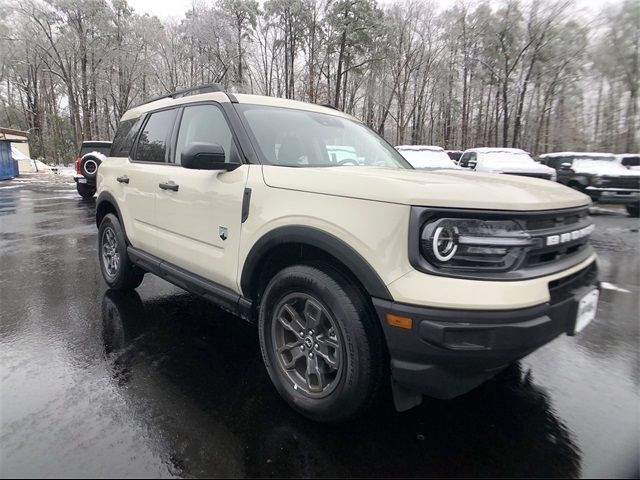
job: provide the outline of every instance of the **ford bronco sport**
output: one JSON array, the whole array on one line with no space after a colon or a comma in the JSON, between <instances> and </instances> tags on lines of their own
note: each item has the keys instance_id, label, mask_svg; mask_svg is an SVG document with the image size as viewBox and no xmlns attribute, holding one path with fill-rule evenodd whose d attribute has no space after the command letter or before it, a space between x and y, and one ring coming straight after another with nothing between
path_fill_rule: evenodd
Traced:
<instances>
[{"instance_id":1,"label":"ford bronco sport","mask_svg":"<svg viewBox=\"0 0 640 480\"><path fill-rule=\"evenodd\" d=\"M593 228L588 215L589 197L547 180L459 171L424 172L413 169L393 147L353 117L328 107L268 97L228 94L215 84L171 94L127 111L121 120L110 155L98 171L97 225L99 229L99 260L104 278L110 289L135 289L150 272L256 323L263 359L273 384L285 401L305 416L318 421L339 422L361 414L391 384L396 409L405 410L419 403L423 394L445 399L461 395L561 334L574 335L594 319L598 297L596 258L588 240ZM338 146L358 158L332 155Z\"/></svg>"}]
</instances>

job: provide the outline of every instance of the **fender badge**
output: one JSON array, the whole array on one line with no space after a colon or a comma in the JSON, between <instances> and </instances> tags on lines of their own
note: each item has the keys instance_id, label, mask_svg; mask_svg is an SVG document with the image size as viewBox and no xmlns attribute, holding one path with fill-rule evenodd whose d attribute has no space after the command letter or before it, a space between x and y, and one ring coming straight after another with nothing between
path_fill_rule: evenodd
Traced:
<instances>
[{"instance_id":1,"label":"fender badge","mask_svg":"<svg viewBox=\"0 0 640 480\"><path fill-rule=\"evenodd\" d=\"M218 230L219 232L219 236L224 242L228 237L228 231L227 227L221 226L220 225Z\"/></svg>"}]
</instances>

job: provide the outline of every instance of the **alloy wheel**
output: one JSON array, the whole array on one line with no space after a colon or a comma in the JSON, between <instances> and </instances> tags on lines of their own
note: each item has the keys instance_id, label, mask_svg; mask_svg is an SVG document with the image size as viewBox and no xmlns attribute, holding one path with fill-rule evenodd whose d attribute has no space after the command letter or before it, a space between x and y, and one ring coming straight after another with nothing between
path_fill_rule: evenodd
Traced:
<instances>
[{"instance_id":1,"label":"alloy wheel","mask_svg":"<svg viewBox=\"0 0 640 480\"><path fill-rule=\"evenodd\" d=\"M319 300L305 293L294 293L286 296L276 306L272 323L272 338L274 350L281 369L292 384L295 390L301 391L312 398L322 398L330 394L337 386L344 370L342 333L337 323L329 311Z\"/></svg>"}]
</instances>

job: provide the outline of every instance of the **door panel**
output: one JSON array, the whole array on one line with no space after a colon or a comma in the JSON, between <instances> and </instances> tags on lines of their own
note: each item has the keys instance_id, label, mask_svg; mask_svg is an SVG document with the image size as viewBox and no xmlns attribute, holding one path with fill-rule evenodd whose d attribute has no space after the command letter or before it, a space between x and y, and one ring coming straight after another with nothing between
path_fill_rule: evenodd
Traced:
<instances>
[{"instance_id":1,"label":"door panel","mask_svg":"<svg viewBox=\"0 0 640 480\"><path fill-rule=\"evenodd\" d=\"M130 183L122 183L118 182L116 188L121 189L123 198L122 207L127 210L122 214L127 216L130 227L127 230L129 239L133 246L153 254L157 254L157 236L154 224L155 219L157 176L153 169L164 168L151 164L146 164L129 162L120 174L128 177Z\"/></svg>"},{"instance_id":2,"label":"door panel","mask_svg":"<svg viewBox=\"0 0 640 480\"><path fill-rule=\"evenodd\" d=\"M123 193L124 203L132 228L130 239L133 246L157 256L160 253L157 242L156 216L158 185L166 175L166 171L176 169L173 165L168 164L168 148L178 109L171 109L151 113L145 121L131 154L131 160L127 164L123 172L118 172L118 177L126 177L129 183L117 182Z\"/></svg>"},{"instance_id":3,"label":"door panel","mask_svg":"<svg viewBox=\"0 0 640 480\"><path fill-rule=\"evenodd\" d=\"M242 201L249 170L249 165L244 165L231 172L195 170L180 168L172 169L162 181L172 181L179 185L179 191L163 190L159 191L157 205L157 232L159 249L161 258L184 269L237 291L237 258L240 238ZM226 229L226 240L221 237L221 228Z\"/></svg>"},{"instance_id":4,"label":"door panel","mask_svg":"<svg viewBox=\"0 0 640 480\"><path fill-rule=\"evenodd\" d=\"M187 169L179 166L168 168L160 182L173 182L178 185L178 191L158 190L156 208L156 224L160 257L173 264L205 278L237 291L237 258L240 239L242 202L250 165L243 165L231 172ZM233 136L222 111L212 103L185 107L183 112L176 143L175 164L180 163L180 155L191 142L219 143L225 150L227 162L240 160Z\"/></svg>"}]
</instances>

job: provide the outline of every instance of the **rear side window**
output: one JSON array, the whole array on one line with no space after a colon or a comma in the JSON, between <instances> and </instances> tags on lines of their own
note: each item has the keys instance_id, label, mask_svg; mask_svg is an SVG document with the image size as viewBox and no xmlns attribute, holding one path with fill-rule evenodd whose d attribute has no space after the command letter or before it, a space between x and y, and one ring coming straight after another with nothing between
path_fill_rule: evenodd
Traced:
<instances>
[{"instance_id":1,"label":"rear side window","mask_svg":"<svg viewBox=\"0 0 640 480\"><path fill-rule=\"evenodd\" d=\"M141 118L140 117L121 121L119 125L112 143L111 152L111 157L128 157L136 137L138 130L139 130Z\"/></svg>"},{"instance_id":2,"label":"rear side window","mask_svg":"<svg viewBox=\"0 0 640 480\"><path fill-rule=\"evenodd\" d=\"M162 163L167 161L167 147L169 143L169 137L173 128L177 109L171 109L150 114L138 138L134 160L141 162L155 162Z\"/></svg>"}]
</instances>

